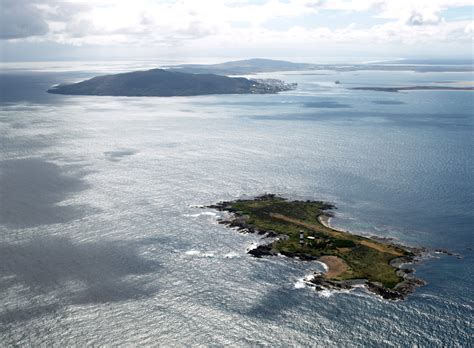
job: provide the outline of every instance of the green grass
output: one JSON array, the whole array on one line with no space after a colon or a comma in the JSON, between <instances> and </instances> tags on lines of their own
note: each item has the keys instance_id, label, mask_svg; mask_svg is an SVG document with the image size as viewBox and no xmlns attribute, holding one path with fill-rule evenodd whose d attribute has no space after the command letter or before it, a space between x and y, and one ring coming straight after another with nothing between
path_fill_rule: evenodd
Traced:
<instances>
[{"instance_id":1,"label":"green grass","mask_svg":"<svg viewBox=\"0 0 474 348\"><path fill-rule=\"evenodd\" d=\"M345 272L332 279L334 280L365 279L374 282L379 282L388 288L392 288L404 279L396 275L396 269L390 265L390 261L399 256L409 254L406 250L395 246L381 243L371 239L345 232L339 231L326 227L319 222L318 217L325 214L332 206L323 202L303 201L289 201L278 197L268 196L264 198L257 198L253 200L241 200L230 203L231 207L237 211L237 215L243 215L247 216L246 222L259 230L272 231L278 234L284 234L290 237L286 240L281 240L273 244L274 251L290 254L304 254L318 257L326 255L339 257L347 263L348 268ZM302 246L299 241L300 230L304 232L306 244ZM314 240L308 239L307 236L314 236ZM298 221L287 221L292 219Z\"/></svg>"}]
</instances>

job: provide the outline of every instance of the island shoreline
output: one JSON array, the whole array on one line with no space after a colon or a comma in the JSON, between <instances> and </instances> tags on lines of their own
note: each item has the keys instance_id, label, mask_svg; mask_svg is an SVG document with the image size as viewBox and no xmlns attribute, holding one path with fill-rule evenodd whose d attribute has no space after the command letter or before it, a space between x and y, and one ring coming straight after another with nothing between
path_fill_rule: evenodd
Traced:
<instances>
[{"instance_id":1,"label":"island shoreline","mask_svg":"<svg viewBox=\"0 0 474 348\"><path fill-rule=\"evenodd\" d=\"M275 252L275 244L289 237L282 234L278 234L271 230L255 226L246 222L249 218L231 206L233 202L222 202L206 207L227 212L230 218L219 220L219 224L247 233L256 233L265 238L274 238L270 242L261 244L247 252L258 259L264 256L275 256L279 254L304 261L318 261L327 266L327 272L315 272L305 283L318 291L327 290L349 290L362 285L370 292L390 300L402 300L414 292L416 288L426 284L423 280L414 277L415 270L405 265L413 265L423 260L423 253L426 249L406 246L395 242L391 239L377 237L360 237L375 242L383 244L388 248L399 248L408 252L403 255L395 256L389 260L389 264L400 278L399 282L391 289L384 286L380 283L361 278L357 278L341 280L334 279L344 271L346 266L344 261L337 256L327 256L317 257L308 254L295 252ZM325 207L317 217L317 221L323 226L337 233L343 233L358 237L358 235L347 231L340 231L330 226L329 220L335 216L331 213L336 207L328 202ZM287 199L268 194L254 198L256 202L268 199ZM237 200L236 202L244 202L247 200Z\"/></svg>"}]
</instances>

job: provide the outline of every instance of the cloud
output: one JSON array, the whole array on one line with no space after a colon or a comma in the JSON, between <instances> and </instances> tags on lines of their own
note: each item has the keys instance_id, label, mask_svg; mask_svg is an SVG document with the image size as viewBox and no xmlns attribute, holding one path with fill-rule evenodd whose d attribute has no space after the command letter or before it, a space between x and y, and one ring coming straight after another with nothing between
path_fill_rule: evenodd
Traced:
<instances>
[{"instance_id":1,"label":"cloud","mask_svg":"<svg viewBox=\"0 0 474 348\"><path fill-rule=\"evenodd\" d=\"M0 0L12 14L8 25L8 30L2 30L3 39L32 42L51 42L66 45L98 45L147 49L152 48L186 52L244 48L257 48L286 47L305 49L325 43L337 44L358 43L414 44L421 42L427 44L449 42L463 43L472 38L472 31L467 21L448 21L442 17L443 11L450 8L469 6L471 0L424 0L410 1L388 0L276 0L257 1L253 0L225 0L221 1L205 0L196 1L190 0L161 1L153 0L97 0L93 1L79 0L30 0ZM310 18L327 15L335 19L330 27ZM268 24L285 21L285 30ZM345 20L348 14L355 14L350 26ZM22 21L29 24L20 25Z\"/></svg>"},{"instance_id":2,"label":"cloud","mask_svg":"<svg viewBox=\"0 0 474 348\"><path fill-rule=\"evenodd\" d=\"M473 35L474 33L474 21L472 22L471 22L465 26L464 32L467 34Z\"/></svg>"},{"instance_id":3,"label":"cloud","mask_svg":"<svg viewBox=\"0 0 474 348\"><path fill-rule=\"evenodd\" d=\"M0 0L0 39L16 39L44 35L48 32L49 28L47 23L43 17L42 12L38 7L38 3L36 1L20 0Z\"/></svg>"},{"instance_id":4,"label":"cloud","mask_svg":"<svg viewBox=\"0 0 474 348\"><path fill-rule=\"evenodd\" d=\"M441 22L441 18L438 13L428 12L422 13L415 11L409 17L406 22L409 25L436 25L440 23Z\"/></svg>"}]
</instances>

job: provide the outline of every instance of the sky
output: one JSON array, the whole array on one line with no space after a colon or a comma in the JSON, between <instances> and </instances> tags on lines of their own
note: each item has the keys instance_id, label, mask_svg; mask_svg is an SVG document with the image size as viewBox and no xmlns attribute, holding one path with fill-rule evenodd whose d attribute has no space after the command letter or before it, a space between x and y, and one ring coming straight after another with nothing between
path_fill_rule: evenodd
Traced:
<instances>
[{"instance_id":1,"label":"sky","mask_svg":"<svg viewBox=\"0 0 474 348\"><path fill-rule=\"evenodd\" d=\"M297 60L326 60L332 56L350 62L354 57L427 58L473 58L474 8L472 0L229 0L0 0L0 57L2 61L94 60L167 58L182 59L189 57L242 57L293 58Z\"/></svg>"}]
</instances>

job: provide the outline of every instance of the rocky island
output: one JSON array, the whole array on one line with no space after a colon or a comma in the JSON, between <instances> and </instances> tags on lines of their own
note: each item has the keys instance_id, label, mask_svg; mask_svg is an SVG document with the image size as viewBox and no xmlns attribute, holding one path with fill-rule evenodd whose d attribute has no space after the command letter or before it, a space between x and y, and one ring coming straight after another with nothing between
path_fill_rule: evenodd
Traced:
<instances>
[{"instance_id":1,"label":"rocky island","mask_svg":"<svg viewBox=\"0 0 474 348\"><path fill-rule=\"evenodd\" d=\"M365 237L332 228L326 223L332 215L333 205L319 201L290 201L271 194L252 199L223 202L207 207L230 213L230 217L219 222L246 232L262 234L272 238L271 243L261 245L248 252L256 257L279 254L304 260L318 260L327 266L326 273L316 273L306 281L318 290L331 289L350 289L356 286L364 286L370 291L390 300L403 299L417 287L425 283L413 276L413 270L401 267L405 264L415 262L421 254L422 249L408 247L397 244L387 239Z\"/></svg>"},{"instance_id":2,"label":"rocky island","mask_svg":"<svg viewBox=\"0 0 474 348\"><path fill-rule=\"evenodd\" d=\"M249 79L241 77L230 77L212 74L199 74L170 71L162 69L154 69L145 71L138 71L118 74L99 76L77 83L58 85L48 90L49 93L71 95L110 96L131 96L135 97L152 96L190 96L220 94L270 94L295 89L297 84L288 84L280 80L272 79Z\"/></svg>"}]
</instances>

